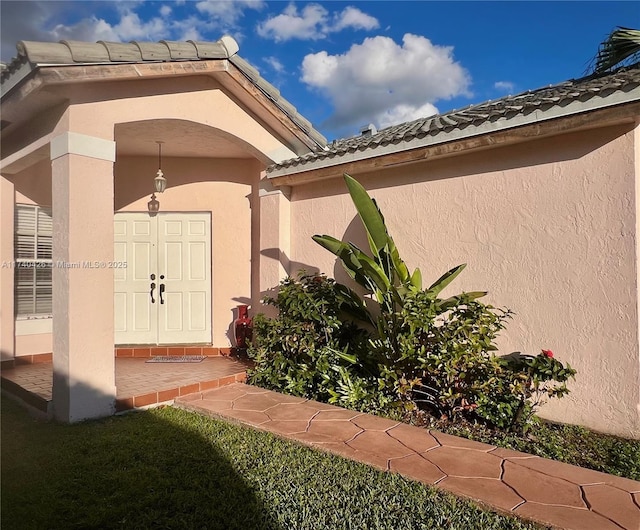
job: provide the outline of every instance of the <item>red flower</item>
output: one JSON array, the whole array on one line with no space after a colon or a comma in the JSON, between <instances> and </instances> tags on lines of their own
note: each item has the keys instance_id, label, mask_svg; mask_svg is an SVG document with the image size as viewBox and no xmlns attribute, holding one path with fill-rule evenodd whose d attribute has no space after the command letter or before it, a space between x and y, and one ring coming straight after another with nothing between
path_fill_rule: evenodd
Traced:
<instances>
[{"instance_id":1,"label":"red flower","mask_svg":"<svg viewBox=\"0 0 640 530\"><path fill-rule=\"evenodd\" d=\"M550 350L542 350L542 354L545 356L549 358L553 358L554 356L553 352Z\"/></svg>"}]
</instances>

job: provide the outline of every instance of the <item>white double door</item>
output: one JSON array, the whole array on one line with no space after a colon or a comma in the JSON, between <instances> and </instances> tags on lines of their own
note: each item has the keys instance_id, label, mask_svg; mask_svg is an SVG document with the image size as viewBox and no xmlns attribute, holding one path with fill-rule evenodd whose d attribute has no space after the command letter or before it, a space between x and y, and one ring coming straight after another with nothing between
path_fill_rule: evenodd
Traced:
<instances>
[{"instance_id":1,"label":"white double door","mask_svg":"<svg viewBox=\"0 0 640 530\"><path fill-rule=\"evenodd\" d=\"M146 213L116 213L114 223L115 240L114 253L114 285L115 344L177 344L210 343L211 339L211 219L209 213L159 213L153 217Z\"/></svg>"}]
</instances>

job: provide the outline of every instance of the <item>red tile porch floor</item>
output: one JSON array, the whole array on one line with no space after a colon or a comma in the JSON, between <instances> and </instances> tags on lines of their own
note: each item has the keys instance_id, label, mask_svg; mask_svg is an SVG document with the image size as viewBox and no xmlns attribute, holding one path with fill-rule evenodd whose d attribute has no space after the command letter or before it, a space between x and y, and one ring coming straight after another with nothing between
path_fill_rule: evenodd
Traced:
<instances>
[{"instance_id":1,"label":"red tile porch floor","mask_svg":"<svg viewBox=\"0 0 640 530\"><path fill-rule=\"evenodd\" d=\"M542 458L407 425L386 419L237 383L216 389L180 397L175 400L176 406L211 416L240 423L389 471L399 473L413 479L474 500L495 510L567 530L640 530L640 482L610 475Z\"/></svg>"},{"instance_id":2,"label":"red tile porch floor","mask_svg":"<svg viewBox=\"0 0 640 530\"><path fill-rule=\"evenodd\" d=\"M245 380L248 361L232 357L206 357L201 363L146 363L146 358L116 358L116 410L122 411L172 400L177 397ZM53 367L50 362L18 365L12 368L3 368L1 372L2 389L14 395L42 412L47 412L52 396Z\"/></svg>"}]
</instances>

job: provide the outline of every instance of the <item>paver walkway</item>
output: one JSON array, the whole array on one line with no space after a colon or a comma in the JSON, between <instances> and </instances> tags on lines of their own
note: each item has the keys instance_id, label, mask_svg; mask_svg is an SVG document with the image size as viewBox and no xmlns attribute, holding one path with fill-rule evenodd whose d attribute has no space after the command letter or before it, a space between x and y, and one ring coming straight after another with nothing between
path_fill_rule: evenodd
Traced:
<instances>
[{"instance_id":1,"label":"paver walkway","mask_svg":"<svg viewBox=\"0 0 640 530\"><path fill-rule=\"evenodd\" d=\"M225 356L206 357L201 363L147 363L149 356L138 358L115 358L116 410L121 411L172 400L179 396L210 389L246 379L246 368L252 364L246 360ZM0 373L0 383L3 389L16 396L42 412L47 412L52 398L53 368L51 361L32 364L23 364L10 368L4 368Z\"/></svg>"},{"instance_id":2,"label":"paver walkway","mask_svg":"<svg viewBox=\"0 0 640 530\"><path fill-rule=\"evenodd\" d=\"M640 482L602 473L437 432L415 427L378 417L238 383L226 387L176 398L175 404L183 408L238 422L365 463L386 471L397 472L407 477L477 501L496 510L568 530L640 530Z\"/></svg>"}]
</instances>

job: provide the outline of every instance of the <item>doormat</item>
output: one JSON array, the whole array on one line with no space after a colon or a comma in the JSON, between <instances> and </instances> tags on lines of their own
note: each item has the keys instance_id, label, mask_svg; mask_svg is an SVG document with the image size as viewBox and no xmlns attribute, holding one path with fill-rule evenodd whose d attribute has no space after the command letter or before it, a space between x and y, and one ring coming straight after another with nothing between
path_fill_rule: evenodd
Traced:
<instances>
[{"instance_id":1,"label":"doormat","mask_svg":"<svg viewBox=\"0 0 640 530\"><path fill-rule=\"evenodd\" d=\"M203 361L207 357L200 355L186 355L182 356L156 356L146 361L146 363L198 363Z\"/></svg>"}]
</instances>

